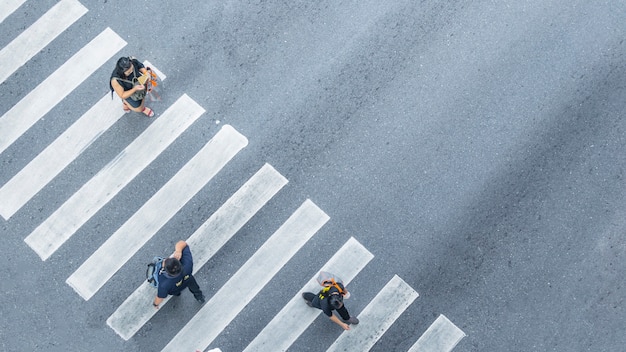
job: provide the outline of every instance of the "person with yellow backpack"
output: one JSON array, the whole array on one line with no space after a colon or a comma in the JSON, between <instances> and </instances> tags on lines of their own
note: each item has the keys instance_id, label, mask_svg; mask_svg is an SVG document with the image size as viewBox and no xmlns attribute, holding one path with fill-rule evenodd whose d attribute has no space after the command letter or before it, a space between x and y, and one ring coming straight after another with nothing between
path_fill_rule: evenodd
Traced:
<instances>
[{"instance_id":1,"label":"person with yellow backpack","mask_svg":"<svg viewBox=\"0 0 626 352\"><path fill-rule=\"evenodd\" d=\"M350 330L350 324L356 325L360 321L355 317L351 316L344 304L343 299L349 297L349 293L345 288L341 280L329 273L322 271L318 277L318 281L323 287L317 294L310 292L303 292L302 296L308 306L320 309L334 322L340 326L345 330ZM339 314L340 318L333 314L333 309Z\"/></svg>"}]
</instances>

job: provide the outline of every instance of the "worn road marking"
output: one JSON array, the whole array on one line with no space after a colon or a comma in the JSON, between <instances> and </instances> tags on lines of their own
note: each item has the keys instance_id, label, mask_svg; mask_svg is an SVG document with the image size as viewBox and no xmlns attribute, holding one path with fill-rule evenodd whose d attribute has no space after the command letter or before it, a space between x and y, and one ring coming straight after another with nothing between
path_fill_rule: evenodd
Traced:
<instances>
[{"instance_id":1,"label":"worn road marking","mask_svg":"<svg viewBox=\"0 0 626 352\"><path fill-rule=\"evenodd\" d=\"M229 240L289 181L268 164L266 164L254 175L234 194L202 225L186 241L192 251L194 259L194 273L198 270ZM119 335L125 340L129 339L157 312L151 305L157 290L144 281L117 309L107 320L107 324ZM160 306L165 305L170 298L166 298Z\"/></svg>"},{"instance_id":2,"label":"worn road marking","mask_svg":"<svg viewBox=\"0 0 626 352\"><path fill-rule=\"evenodd\" d=\"M27 237L25 241L44 261L74 234L74 233L148 165L185 130L204 113L204 109L187 96L183 95L128 146L113 160L101 170Z\"/></svg>"}]
</instances>

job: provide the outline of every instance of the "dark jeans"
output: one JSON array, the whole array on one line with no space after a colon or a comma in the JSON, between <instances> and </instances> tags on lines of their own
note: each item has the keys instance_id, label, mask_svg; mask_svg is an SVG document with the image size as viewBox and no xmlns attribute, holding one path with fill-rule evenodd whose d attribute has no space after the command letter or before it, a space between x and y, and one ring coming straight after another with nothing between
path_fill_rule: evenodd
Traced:
<instances>
[{"instance_id":1,"label":"dark jeans","mask_svg":"<svg viewBox=\"0 0 626 352\"><path fill-rule=\"evenodd\" d=\"M350 319L350 315L344 304L341 308L337 309L336 310L341 317L342 319L346 321ZM313 293L307 292L303 293L303 298L308 301L312 303L313 299L317 297L317 295ZM320 307L315 307L318 308Z\"/></svg>"},{"instance_id":2,"label":"dark jeans","mask_svg":"<svg viewBox=\"0 0 626 352\"><path fill-rule=\"evenodd\" d=\"M191 276L186 280L187 284L187 287L193 294L195 298L200 298L204 295L200 289L198 284L193 276Z\"/></svg>"}]
</instances>

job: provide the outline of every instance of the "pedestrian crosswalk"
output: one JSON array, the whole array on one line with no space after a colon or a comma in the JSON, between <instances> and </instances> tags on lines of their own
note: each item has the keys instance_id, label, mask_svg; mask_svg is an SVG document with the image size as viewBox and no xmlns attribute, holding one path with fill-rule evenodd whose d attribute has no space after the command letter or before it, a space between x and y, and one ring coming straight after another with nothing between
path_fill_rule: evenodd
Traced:
<instances>
[{"instance_id":1,"label":"pedestrian crosswalk","mask_svg":"<svg viewBox=\"0 0 626 352\"><path fill-rule=\"evenodd\" d=\"M317 292L319 286L316 280L316 275L310 279L306 285L293 297L244 350L249 352L270 350L277 351L286 351L315 319L320 315L321 311L316 309L312 309L304 304L300 293L307 292ZM374 257L368 250L352 237L347 241L319 271L324 271L334 273L341 273L343 282L348 285L356 276ZM288 325L289 329L281 328Z\"/></svg>"},{"instance_id":2,"label":"pedestrian crosswalk","mask_svg":"<svg viewBox=\"0 0 626 352\"><path fill-rule=\"evenodd\" d=\"M11 14L16 10L24 3L27 1L25 0L3 0L0 4L0 23L1 23Z\"/></svg>"},{"instance_id":3,"label":"pedestrian crosswalk","mask_svg":"<svg viewBox=\"0 0 626 352\"><path fill-rule=\"evenodd\" d=\"M248 138L231 125L223 125L188 161L137 210L120 220L121 224L65 281L87 304L143 246L195 196L215 178L248 144ZM24 238L25 243L46 263L80 228L119 194L144 170L175 142L184 138L184 132L205 114L205 109L184 93L103 168L71 194L57 194L62 203ZM162 351L220 350L213 343L259 294L270 280L293 261L302 247L315 239L315 235L331 218L309 198L296 208L271 216L286 219L275 231L179 329ZM76 121L0 187L0 215L8 222L102 135L124 117L119 98L107 94L98 100L84 113L77 113ZM128 44L110 28L106 28L0 117L0 155L43 117L70 95L75 88ZM193 252L195 274L288 184L288 180L270 164L265 164L250 177L199 227L186 240ZM416 302L419 294L397 274L376 289L378 293L358 315L361 323L327 344L329 351L370 350L405 311ZM89 10L77 0L61 0L0 51L0 84L12 75L26 62L54 43L54 39L73 24L82 20ZM281 310L250 341L244 351L285 351L291 349L308 327L315 323L321 312L304 304L300 293L320 289L314 275L296 294L285 301ZM144 281L128 296L104 322L123 340L131 340L159 311L151 306L156 290ZM347 283L358 279L361 271L375 261L375 257L356 237L352 237L318 270L336 273ZM451 351L466 334L442 314L408 351ZM0 3L0 27L4 20L28 0L8 0ZM386 297L395 297L391 303Z\"/></svg>"},{"instance_id":4,"label":"pedestrian crosswalk","mask_svg":"<svg viewBox=\"0 0 626 352\"><path fill-rule=\"evenodd\" d=\"M363 351L369 351L382 335L414 300L418 297L418 293L415 291L398 276L394 276L378 293L376 296L359 315L360 322L359 328L352 331L344 331L328 350L333 352L350 350Z\"/></svg>"},{"instance_id":5,"label":"pedestrian crosswalk","mask_svg":"<svg viewBox=\"0 0 626 352\"><path fill-rule=\"evenodd\" d=\"M247 139L230 126L225 125L218 133L151 198L125 223L90 257L68 278L67 283L71 286L86 300L90 299L113 275L119 269L170 219L204 186L247 144Z\"/></svg>"},{"instance_id":6,"label":"pedestrian crosswalk","mask_svg":"<svg viewBox=\"0 0 626 352\"><path fill-rule=\"evenodd\" d=\"M287 184L287 179L268 164L266 164L254 175L234 194L202 225L186 240L189 246L194 249L194 273L200 268L229 240L234 236L237 231L281 189ZM154 298L155 290L145 282L124 302L107 320L107 324L119 335L126 340L130 339L156 312L148 303ZM164 306L169 299L165 299L160 306Z\"/></svg>"},{"instance_id":7,"label":"pedestrian crosswalk","mask_svg":"<svg viewBox=\"0 0 626 352\"><path fill-rule=\"evenodd\" d=\"M75 159L96 139L122 117L123 112L120 108L121 102L112 99L107 94L43 151L34 158L31 162L0 188L0 197L3 201L0 205L0 214L3 218L8 220L38 192L42 189L68 165Z\"/></svg>"},{"instance_id":8,"label":"pedestrian crosswalk","mask_svg":"<svg viewBox=\"0 0 626 352\"><path fill-rule=\"evenodd\" d=\"M448 352L454 350L453 349L462 338L466 336L464 332L452 323L448 318L441 314L430 326L427 330L409 350L408 352L433 351Z\"/></svg>"},{"instance_id":9,"label":"pedestrian crosswalk","mask_svg":"<svg viewBox=\"0 0 626 352\"><path fill-rule=\"evenodd\" d=\"M60 67L23 98L0 118L1 127L0 132L0 153L4 151L39 120L76 88L81 83L127 44L122 38L108 27L70 58Z\"/></svg>"},{"instance_id":10,"label":"pedestrian crosswalk","mask_svg":"<svg viewBox=\"0 0 626 352\"><path fill-rule=\"evenodd\" d=\"M0 61L2 64L0 67L0 84L13 73L26 62L45 47L55 38L87 12L87 10L81 3L76 0L62 0L53 7L37 21L14 40L0 51Z\"/></svg>"},{"instance_id":11,"label":"pedestrian crosswalk","mask_svg":"<svg viewBox=\"0 0 626 352\"><path fill-rule=\"evenodd\" d=\"M232 277L226 284L222 286L200 310L178 333L162 351L170 351L205 349L217 336L235 317L261 290L270 280L305 243L328 221L329 217L311 201L307 199L292 215Z\"/></svg>"},{"instance_id":12,"label":"pedestrian crosswalk","mask_svg":"<svg viewBox=\"0 0 626 352\"><path fill-rule=\"evenodd\" d=\"M100 136L118 121L124 114L120 108L121 100L115 95L106 94L53 142L49 145L11 179L0 188L0 216L7 220L15 214L18 210L74 160ZM143 63L158 73L161 81L167 77L148 61Z\"/></svg>"},{"instance_id":13,"label":"pedestrian crosswalk","mask_svg":"<svg viewBox=\"0 0 626 352\"><path fill-rule=\"evenodd\" d=\"M189 97L184 94L125 149L90 180L86 183L47 219L28 236L25 241L44 261L76 232L79 228L129 183L198 118L206 111Z\"/></svg>"}]
</instances>

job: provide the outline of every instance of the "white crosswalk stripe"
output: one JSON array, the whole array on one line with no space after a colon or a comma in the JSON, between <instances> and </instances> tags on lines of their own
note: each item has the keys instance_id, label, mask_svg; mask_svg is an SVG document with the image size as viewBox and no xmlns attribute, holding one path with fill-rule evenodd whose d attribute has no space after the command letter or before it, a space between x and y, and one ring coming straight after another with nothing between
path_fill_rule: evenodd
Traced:
<instances>
[{"instance_id":1,"label":"white crosswalk stripe","mask_svg":"<svg viewBox=\"0 0 626 352\"><path fill-rule=\"evenodd\" d=\"M201 226L186 241L192 250L194 258L194 273L206 263L245 223L287 183L284 177L268 164L266 164L234 194ZM157 291L145 282L137 288L107 320L107 324L119 335L126 340L130 339L157 311L150 305ZM162 307L169 301L168 297L161 303Z\"/></svg>"},{"instance_id":2,"label":"white crosswalk stripe","mask_svg":"<svg viewBox=\"0 0 626 352\"><path fill-rule=\"evenodd\" d=\"M307 200L255 253L215 294L201 309L178 333L162 351L192 351L196 349L204 350L235 317L304 244L328 221L329 217L311 201Z\"/></svg>"},{"instance_id":3,"label":"white crosswalk stripe","mask_svg":"<svg viewBox=\"0 0 626 352\"><path fill-rule=\"evenodd\" d=\"M248 143L247 139L229 125L224 125L216 135L152 197L67 279L67 283L85 300L89 300L123 265L127 261L203 187Z\"/></svg>"},{"instance_id":4,"label":"white crosswalk stripe","mask_svg":"<svg viewBox=\"0 0 626 352\"><path fill-rule=\"evenodd\" d=\"M162 81L166 79L166 75L162 72L149 61L145 59L143 63L146 68L150 68L156 74L159 80L160 79Z\"/></svg>"},{"instance_id":5,"label":"white crosswalk stripe","mask_svg":"<svg viewBox=\"0 0 626 352\"><path fill-rule=\"evenodd\" d=\"M206 111L189 97L183 95L112 161L90 180L25 239L26 242L44 261L76 232L83 224L110 200L151 162L184 131L198 118Z\"/></svg>"},{"instance_id":6,"label":"white crosswalk stripe","mask_svg":"<svg viewBox=\"0 0 626 352\"><path fill-rule=\"evenodd\" d=\"M321 310L311 308L306 305L301 296L301 292L318 292L320 287L316 280L316 274L283 308L246 348L245 351L286 351L306 329L320 314ZM347 289L350 281L373 259L373 255L355 239L351 237L320 270L333 273L343 279ZM286 329L282 327L290 327Z\"/></svg>"},{"instance_id":7,"label":"white crosswalk stripe","mask_svg":"<svg viewBox=\"0 0 626 352\"><path fill-rule=\"evenodd\" d=\"M225 125L164 185L117 229L66 281L83 299L90 300L129 260L248 144L248 139L230 125ZM187 95L183 95L147 127L145 131L60 206L24 240L41 258L45 261L151 163L206 111ZM330 218L308 198L201 308L167 344L162 351L204 351L210 345ZM107 94L98 101L61 135L0 188L0 216L8 221L100 136L124 116L119 97ZM127 43L108 27L0 117L0 154L5 151ZM199 270L287 184L288 180L269 164L265 164L246 182L186 240L194 255L194 273ZM361 322L332 341L325 342L329 351L369 351L418 296L418 293L396 274L360 312L350 310ZM56 38L89 12L78 0L61 0L0 51L0 84L6 80L43 49L54 44ZM319 290L315 274L246 347L245 351L288 351L319 316L322 310L307 307L301 296L302 292ZM124 340L130 340L158 311L150 305L157 291L144 281L116 310L105 322ZM352 236L319 270L336 273L347 285L374 259L374 255ZM450 352L467 335L441 314L410 348L408 352ZM26 0L5 0L0 3L0 23L23 4ZM163 80L164 75L146 61Z\"/></svg>"},{"instance_id":8,"label":"white crosswalk stripe","mask_svg":"<svg viewBox=\"0 0 626 352\"><path fill-rule=\"evenodd\" d=\"M121 99L115 94L112 99L110 94L106 94L61 135L40 153L35 158L4 185L0 189L0 215L7 220L12 216L27 202L44 187L87 148L103 133L107 130L124 115L121 105ZM159 74L160 79L164 80L166 76ZM151 66L149 62L145 61L146 66Z\"/></svg>"},{"instance_id":9,"label":"white crosswalk stripe","mask_svg":"<svg viewBox=\"0 0 626 352\"><path fill-rule=\"evenodd\" d=\"M80 84L89 77L92 73L126 45L125 41L109 28L107 28L92 40L22 99L0 118L0 154L12 144L25 132L62 100Z\"/></svg>"},{"instance_id":10,"label":"white crosswalk stripe","mask_svg":"<svg viewBox=\"0 0 626 352\"><path fill-rule=\"evenodd\" d=\"M62 0L41 17L37 21L1 50L0 55L0 83L4 82L8 77L44 48L61 33L87 12L87 10L81 3L76 0Z\"/></svg>"},{"instance_id":11,"label":"white crosswalk stripe","mask_svg":"<svg viewBox=\"0 0 626 352\"><path fill-rule=\"evenodd\" d=\"M358 316L360 321L359 325L348 331L343 332L327 351L367 351L371 349L376 342L410 304L418 297L418 293L396 275L380 290L376 296Z\"/></svg>"},{"instance_id":12,"label":"white crosswalk stripe","mask_svg":"<svg viewBox=\"0 0 626 352\"><path fill-rule=\"evenodd\" d=\"M464 332L451 322L448 318L443 315L440 315L427 330L407 352L451 352L460 340L466 336Z\"/></svg>"},{"instance_id":13,"label":"white crosswalk stripe","mask_svg":"<svg viewBox=\"0 0 626 352\"><path fill-rule=\"evenodd\" d=\"M0 215L7 220L12 216L37 193L68 165L100 135L116 122L123 115L120 98L114 100L107 94L59 137L37 156L26 166L4 185L0 189Z\"/></svg>"},{"instance_id":14,"label":"white crosswalk stripe","mask_svg":"<svg viewBox=\"0 0 626 352\"><path fill-rule=\"evenodd\" d=\"M0 23L1 23L24 3L27 1L25 0L4 0L0 2Z\"/></svg>"}]
</instances>

